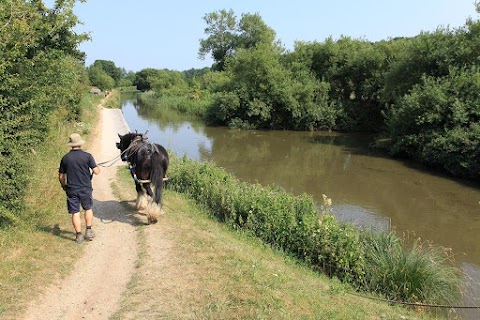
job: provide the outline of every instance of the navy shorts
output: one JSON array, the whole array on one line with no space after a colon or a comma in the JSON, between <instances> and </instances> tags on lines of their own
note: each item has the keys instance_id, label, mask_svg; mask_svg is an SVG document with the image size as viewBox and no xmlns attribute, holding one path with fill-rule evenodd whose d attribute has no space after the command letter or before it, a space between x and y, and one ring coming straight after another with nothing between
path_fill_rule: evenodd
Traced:
<instances>
[{"instance_id":1,"label":"navy shorts","mask_svg":"<svg viewBox=\"0 0 480 320\"><path fill-rule=\"evenodd\" d=\"M92 197L92 189L79 189L77 190L67 190L67 205L68 211L71 215L80 211L80 204L84 210L92 209L93 202Z\"/></svg>"}]
</instances>

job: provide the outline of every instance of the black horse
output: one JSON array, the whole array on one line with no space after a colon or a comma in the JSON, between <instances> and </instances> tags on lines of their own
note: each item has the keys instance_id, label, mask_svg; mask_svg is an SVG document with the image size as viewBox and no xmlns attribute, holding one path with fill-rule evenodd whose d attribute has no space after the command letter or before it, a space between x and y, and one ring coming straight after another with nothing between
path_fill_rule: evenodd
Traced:
<instances>
[{"instance_id":1,"label":"black horse","mask_svg":"<svg viewBox=\"0 0 480 320\"><path fill-rule=\"evenodd\" d=\"M165 148L158 144L148 141L146 134L132 133L128 133L124 135L118 134L120 141L116 143L117 147L120 151L122 160L128 162L132 176L135 182L137 194L136 208L139 210L146 210L147 218L149 224L156 223L158 214L162 213L162 201L163 181L166 180L166 175L169 163L169 157Z\"/></svg>"}]
</instances>

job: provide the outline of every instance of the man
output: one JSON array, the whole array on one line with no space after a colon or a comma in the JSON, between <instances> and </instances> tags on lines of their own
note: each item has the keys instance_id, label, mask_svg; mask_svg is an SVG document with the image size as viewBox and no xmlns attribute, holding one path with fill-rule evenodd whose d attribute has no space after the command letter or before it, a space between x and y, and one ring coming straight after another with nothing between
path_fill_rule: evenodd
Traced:
<instances>
[{"instance_id":1,"label":"man","mask_svg":"<svg viewBox=\"0 0 480 320\"><path fill-rule=\"evenodd\" d=\"M76 243L81 244L85 239L91 241L95 236L92 230L93 216L92 184L91 179L94 174L98 175L100 170L91 154L82 150L81 147L85 142L78 133L74 133L69 136L69 142L66 144L72 148L61 160L59 170L59 181L62 187L66 191L67 197L67 208L72 217L72 222L76 235ZM82 233L80 211L80 205L85 211L85 218L86 228L85 237Z\"/></svg>"}]
</instances>

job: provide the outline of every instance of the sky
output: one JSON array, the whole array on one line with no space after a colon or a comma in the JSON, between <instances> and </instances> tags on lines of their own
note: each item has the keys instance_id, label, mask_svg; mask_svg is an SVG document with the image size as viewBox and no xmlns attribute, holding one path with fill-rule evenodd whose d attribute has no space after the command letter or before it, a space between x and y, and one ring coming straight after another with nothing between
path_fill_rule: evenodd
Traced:
<instances>
[{"instance_id":1,"label":"sky","mask_svg":"<svg viewBox=\"0 0 480 320\"><path fill-rule=\"evenodd\" d=\"M76 3L74 12L84 24L75 28L76 33L87 32L91 35L91 41L81 44L79 50L86 52L86 66L90 65L97 59L113 61L117 67L136 72L145 68L166 69L182 71L194 68L210 67L213 62L210 56L203 60L198 59L199 41L208 37L203 31L207 26L203 18L206 14L224 9L233 10L238 19L245 13L253 14L258 13L266 24L275 31L277 40L281 42L287 50L293 50L295 41L322 42L329 37L336 39L343 36L371 41L379 41L401 36L410 37L426 32L434 32L438 27L454 29L463 27L468 18L476 20L480 17L475 11L474 0L287 0L177 0L173 1L153 0L89 0L85 3ZM54 0L47 0L43 2L48 6Z\"/></svg>"}]
</instances>

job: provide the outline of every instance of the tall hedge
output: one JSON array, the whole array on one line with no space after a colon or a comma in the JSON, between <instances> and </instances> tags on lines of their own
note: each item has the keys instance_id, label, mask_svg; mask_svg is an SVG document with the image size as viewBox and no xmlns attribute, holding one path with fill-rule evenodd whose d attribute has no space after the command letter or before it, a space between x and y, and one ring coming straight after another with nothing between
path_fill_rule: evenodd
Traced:
<instances>
[{"instance_id":1,"label":"tall hedge","mask_svg":"<svg viewBox=\"0 0 480 320\"><path fill-rule=\"evenodd\" d=\"M77 46L86 36L74 34L72 30L78 21L72 10L75 0L57 1L53 8L48 8L40 1L25 1L15 0L4 2L0 7L0 165L0 186L0 227L13 223L22 208L23 187L28 183L28 166L25 154L34 150L36 144L41 143L48 130L51 111L62 109L74 120L79 114L78 104L82 87L86 80L83 64L83 54L77 50Z\"/></svg>"}]
</instances>

